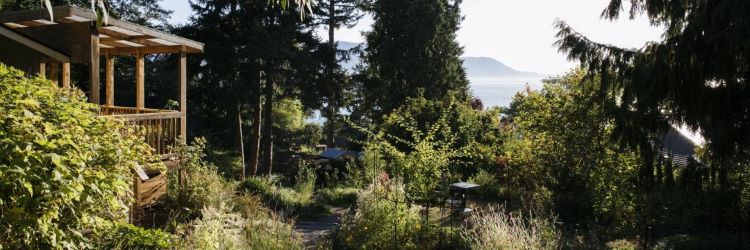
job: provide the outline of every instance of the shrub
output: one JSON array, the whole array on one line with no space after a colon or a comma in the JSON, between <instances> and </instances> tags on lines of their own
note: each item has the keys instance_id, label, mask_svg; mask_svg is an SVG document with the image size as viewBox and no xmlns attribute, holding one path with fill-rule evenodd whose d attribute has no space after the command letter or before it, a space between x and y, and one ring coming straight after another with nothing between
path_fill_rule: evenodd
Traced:
<instances>
[{"instance_id":1,"label":"shrub","mask_svg":"<svg viewBox=\"0 0 750 250\"><path fill-rule=\"evenodd\" d=\"M238 213L234 213L230 211L226 204L222 202L217 206L210 206L201 210L202 217L192 222L185 241L185 248L190 249L205 249L210 250L217 249L244 249L247 244L244 233L244 226L246 223L245 219Z\"/></svg>"},{"instance_id":2,"label":"shrub","mask_svg":"<svg viewBox=\"0 0 750 250\"><path fill-rule=\"evenodd\" d=\"M327 204L337 206L347 206L355 204L357 200L357 194L359 189L351 187L334 187L328 188L319 189L317 193L320 197L321 201Z\"/></svg>"},{"instance_id":3,"label":"shrub","mask_svg":"<svg viewBox=\"0 0 750 250\"><path fill-rule=\"evenodd\" d=\"M479 212L470 217L468 221L470 227L465 229L462 233L465 240L472 249L557 249L560 241L560 235L555 226L554 222L531 216L525 218L520 214L506 214L504 209L497 210L493 209Z\"/></svg>"},{"instance_id":4,"label":"shrub","mask_svg":"<svg viewBox=\"0 0 750 250\"><path fill-rule=\"evenodd\" d=\"M80 91L68 88L59 88L51 82L40 78L28 79L22 72L0 64L0 247L13 249L24 248L56 249L61 248L91 248L91 235L100 235L107 221L124 220L131 195L130 186L133 168L137 165L155 162L149 146L139 138L136 130L116 120L97 117L98 106L87 102Z\"/></svg>"},{"instance_id":5,"label":"shrub","mask_svg":"<svg viewBox=\"0 0 750 250\"><path fill-rule=\"evenodd\" d=\"M245 233L248 249L302 249L302 239L294 231L294 221L288 220L265 207L260 199L256 196L239 196L235 201L235 211L243 215L247 220L245 227Z\"/></svg>"},{"instance_id":6,"label":"shrub","mask_svg":"<svg viewBox=\"0 0 750 250\"><path fill-rule=\"evenodd\" d=\"M180 155L180 162L177 170L181 168L184 182L180 187L178 179L180 174L175 171L169 175L169 185L167 198L165 202L172 216L177 222L190 220L195 218L199 215L199 211L206 207L216 207L220 204L234 197L235 184L226 181L218 174L216 166L210 163L205 160L205 139L201 138L196 138L191 145L181 145L174 149L174 152Z\"/></svg>"},{"instance_id":7,"label":"shrub","mask_svg":"<svg viewBox=\"0 0 750 250\"><path fill-rule=\"evenodd\" d=\"M497 176L492 173L488 172L484 170L479 170L476 175L469 179L469 182L481 185L475 189L477 193L482 199L496 199L501 197L500 188L500 182L497 177Z\"/></svg>"},{"instance_id":8,"label":"shrub","mask_svg":"<svg viewBox=\"0 0 750 250\"><path fill-rule=\"evenodd\" d=\"M170 234L157 229L144 229L130 224L122 223L114 223L105 235L100 241L102 244L97 248L106 249L171 249L177 241L176 237Z\"/></svg>"},{"instance_id":9,"label":"shrub","mask_svg":"<svg viewBox=\"0 0 750 250\"><path fill-rule=\"evenodd\" d=\"M208 207L201 210L202 217L192 222L188 228L182 228L181 232L185 238L183 248L190 249L302 249L301 237L294 232L294 223L277 215L264 206L258 198L253 196L239 196L232 200L232 207L223 203L216 207Z\"/></svg>"},{"instance_id":10,"label":"shrub","mask_svg":"<svg viewBox=\"0 0 750 250\"><path fill-rule=\"evenodd\" d=\"M308 183L296 184L294 188L283 187L269 178L263 177L249 177L239 186L243 193L258 195L268 207L277 208L284 211L289 215L298 216L304 218L316 218L328 214L328 207L321 203L317 202L313 197L314 181L312 184Z\"/></svg>"},{"instance_id":11,"label":"shrub","mask_svg":"<svg viewBox=\"0 0 750 250\"><path fill-rule=\"evenodd\" d=\"M396 246L400 249L415 249L419 247L417 240L421 230L425 228L419 216L419 207L412 207L407 203L405 187L400 179L390 180L385 173L380 179L359 193L356 213L349 223L344 223L338 236L337 244L346 249L377 249L392 248Z\"/></svg>"}]
</instances>

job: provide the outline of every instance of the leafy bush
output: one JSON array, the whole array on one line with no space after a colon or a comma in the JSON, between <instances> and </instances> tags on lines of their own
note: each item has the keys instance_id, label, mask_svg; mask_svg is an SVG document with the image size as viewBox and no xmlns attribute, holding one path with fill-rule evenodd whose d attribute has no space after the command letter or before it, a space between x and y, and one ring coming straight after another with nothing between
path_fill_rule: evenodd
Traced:
<instances>
[{"instance_id":1,"label":"leafy bush","mask_svg":"<svg viewBox=\"0 0 750 250\"><path fill-rule=\"evenodd\" d=\"M501 197L500 182L496 175L487 171L483 170L479 170L476 175L475 175L469 179L469 182L481 185L475 189L475 190L479 197L483 199L496 199Z\"/></svg>"},{"instance_id":2,"label":"leafy bush","mask_svg":"<svg viewBox=\"0 0 750 250\"><path fill-rule=\"evenodd\" d=\"M248 249L302 249L302 238L294 232L294 221L288 220L267 208L263 206L262 201L256 196L239 196L235 201L235 210L244 216L247 220L245 227L245 233Z\"/></svg>"},{"instance_id":3,"label":"leafy bush","mask_svg":"<svg viewBox=\"0 0 750 250\"><path fill-rule=\"evenodd\" d=\"M96 247L104 249L171 249L176 245L177 241L175 236L157 229L144 229L130 224L122 223L114 223L111 228L107 229L108 233L105 234L103 239L98 239L102 244Z\"/></svg>"},{"instance_id":4,"label":"leafy bush","mask_svg":"<svg viewBox=\"0 0 750 250\"><path fill-rule=\"evenodd\" d=\"M239 196L231 200L232 207L222 202L216 207L212 206L204 208L201 212L202 217L191 222L189 226L180 229L181 233L185 238L184 244L180 247L187 249L302 249L301 237L294 232L293 222L285 220L262 205L259 199L253 196Z\"/></svg>"},{"instance_id":5,"label":"leafy bush","mask_svg":"<svg viewBox=\"0 0 750 250\"><path fill-rule=\"evenodd\" d=\"M505 134L500 123L500 109L481 110L473 108L470 102L429 100L424 98L410 98L405 104L387 116L381 128L386 134L411 141L416 144L423 139L431 139L438 144L445 144L451 146L459 153L452 161L451 173L455 176L461 176L465 178L473 174L479 169L492 170L496 168L495 160L501 153L500 149L505 138ZM398 143L394 145L401 151L407 153L415 149Z\"/></svg>"},{"instance_id":6,"label":"leafy bush","mask_svg":"<svg viewBox=\"0 0 750 250\"><path fill-rule=\"evenodd\" d=\"M210 206L201 210L202 217L192 222L185 241L185 249L205 249L209 250L230 249L244 249L247 244L244 233L245 219L238 213L233 213L223 202L216 206Z\"/></svg>"},{"instance_id":7,"label":"leafy bush","mask_svg":"<svg viewBox=\"0 0 750 250\"><path fill-rule=\"evenodd\" d=\"M366 170L383 170L395 176L401 176L407 187L407 195L410 200L422 201L435 199L433 190L445 188L447 182L466 178L481 169L495 170L497 157L500 153L504 135L499 122L499 110L480 111L472 109L468 103L449 101L432 101L421 98L414 98L386 117L383 125L373 132L363 128L359 128L369 136L364 144L365 156L364 164ZM356 125L350 125L357 129Z\"/></svg>"},{"instance_id":8,"label":"leafy bush","mask_svg":"<svg viewBox=\"0 0 750 250\"><path fill-rule=\"evenodd\" d=\"M76 89L59 88L51 82L40 78L28 79L19 71L0 64L0 246L12 249L25 248L91 248L91 235L101 235L105 222L124 220L131 195L130 184L134 167L156 161L149 146L139 138L136 130L116 120L97 117L98 106L86 102L82 93Z\"/></svg>"},{"instance_id":9,"label":"leafy bush","mask_svg":"<svg viewBox=\"0 0 750 250\"><path fill-rule=\"evenodd\" d=\"M406 196L410 201L417 200L424 200L432 198L433 190L440 187L443 179L451 179L449 168L458 155L460 150L453 149L454 142L451 136L445 137L439 136L447 129L450 134L450 129L445 122L447 116L443 115L441 120L431 125L427 131L421 131L405 122L404 127L411 132L411 140L399 138L381 131L376 134L363 129L366 133L370 133L370 139L365 145L365 168L368 172L363 175L367 178L372 178L375 171L385 171L392 175L401 177L406 184ZM398 149L405 146L406 150Z\"/></svg>"},{"instance_id":10,"label":"leafy bush","mask_svg":"<svg viewBox=\"0 0 750 250\"><path fill-rule=\"evenodd\" d=\"M346 249L388 249L396 246L400 249L415 249L420 247L417 240L422 230L427 227L419 217L419 207L408 205L406 198L406 191L404 185L400 179L390 179L387 174L383 174L381 178L359 193L358 197L356 214L351 219L343 219L352 223L344 223L338 236L337 245Z\"/></svg>"},{"instance_id":11,"label":"leafy bush","mask_svg":"<svg viewBox=\"0 0 750 250\"><path fill-rule=\"evenodd\" d=\"M611 142L614 119L606 112L610 104L598 94L599 80L594 77L586 77L581 71L574 71L559 79L548 81L540 91L527 91L516 96L511 105L511 119L516 126L509 133L513 135L503 146L508 180L504 181L515 194L511 194L513 203L522 203L529 208L532 204L553 210L566 225L588 230L597 225L603 230L596 234L620 237L622 233L637 232L635 228L637 221L636 203L638 199L639 166L643 162L635 151L625 149Z\"/></svg>"},{"instance_id":12,"label":"leafy bush","mask_svg":"<svg viewBox=\"0 0 750 250\"><path fill-rule=\"evenodd\" d=\"M472 249L485 249L489 250L500 249L557 249L560 241L560 234L555 227L554 222L531 216L525 218L520 214L512 214L508 215L503 209L498 210L492 209L479 212L470 217L468 223L471 227L464 229L462 234L466 241Z\"/></svg>"},{"instance_id":13,"label":"leafy bush","mask_svg":"<svg viewBox=\"0 0 750 250\"><path fill-rule=\"evenodd\" d=\"M312 184L298 183L295 188L284 187L279 184L275 183L268 177L249 177L240 186L240 190L245 193L257 195L261 197L266 206L276 208L285 212L289 215L298 216L304 218L316 218L328 214L328 207L323 204L316 201L313 196L314 181Z\"/></svg>"},{"instance_id":14,"label":"leafy bush","mask_svg":"<svg viewBox=\"0 0 750 250\"><path fill-rule=\"evenodd\" d=\"M222 203L234 197L235 184L226 181L217 173L217 167L205 160L206 156L205 145L206 141L202 138L196 138L191 145L181 145L174 149L174 152L180 155L180 160L178 168L183 171L181 175L177 170L169 174L169 185L167 198L165 203L170 211L172 218L178 222L192 220L198 216L200 210L206 207L217 207ZM182 175L183 181L182 186L179 186L180 181L177 179Z\"/></svg>"},{"instance_id":15,"label":"leafy bush","mask_svg":"<svg viewBox=\"0 0 750 250\"><path fill-rule=\"evenodd\" d=\"M323 202L330 205L337 206L347 206L355 204L357 200L357 194L360 190L358 188L348 187L333 187L320 189L317 192Z\"/></svg>"}]
</instances>

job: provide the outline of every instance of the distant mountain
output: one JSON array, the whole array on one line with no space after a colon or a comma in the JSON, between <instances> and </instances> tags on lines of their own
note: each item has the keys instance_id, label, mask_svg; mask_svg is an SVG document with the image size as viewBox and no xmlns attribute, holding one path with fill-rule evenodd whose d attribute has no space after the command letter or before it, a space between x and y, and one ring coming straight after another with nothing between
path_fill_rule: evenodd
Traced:
<instances>
[{"instance_id":1,"label":"distant mountain","mask_svg":"<svg viewBox=\"0 0 750 250\"><path fill-rule=\"evenodd\" d=\"M546 76L543 74L528 72L518 71L494 59L487 57L463 57L464 62L463 64L467 74L470 77L541 77Z\"/></svg>"},{"instance_id":2,"label":"distant mountain","mask_svg":"<svg viewBox=\"0 0 750 250\"><path fill-rule=\"evenodd\" d=\"M518 71L494 59L487 57L463 57L464 62L463 65L469 78L476 77L543 77L547 75L537 73ZM344 62L342 66L346 69L351 70L360 62L359 54L350 54L350 61ZM338 41L338 48L342 50L349 50L361 44L355 43L343 41Z\"/></svg>"}]
</instances>

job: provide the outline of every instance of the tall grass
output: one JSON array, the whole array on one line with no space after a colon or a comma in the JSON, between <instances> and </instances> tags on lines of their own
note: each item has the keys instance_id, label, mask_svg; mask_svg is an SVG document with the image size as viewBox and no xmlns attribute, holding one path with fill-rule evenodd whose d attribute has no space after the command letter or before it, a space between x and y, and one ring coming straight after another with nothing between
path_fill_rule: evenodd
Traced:
<instances>
[{"instance_id":1,"label":"tall grass","mask_svg":"<svg viewBox=\"0 0 750 250\"><path fill-rule=\"evenodd\" d=\"M285 187L266 177L249 177L241 184L240 189L244 192L248 194L258 195L266 206L274 208L283 212L288 215L298 216L302 218L310 219L322 216L328 214L328 208L323 204L318 202L313 198L314 190L314 181L311 182L307 181L298 182L293 188Z\"/></svg>"},{"instance_id":2,"label":"tall grass","mask_svg":"<svg viewBox=\"0 0 750 250\"><path fill-rule=\"evenodd\" d=\"M512 214L507 214L504 209L491 209L479 212L468 219L469 226L463 230L462 236L472 249L490 250L491 249L559 249L561 236L553 221L537 217L530 214L526 217L519 213Z\"/></svg>"}]
</instances>

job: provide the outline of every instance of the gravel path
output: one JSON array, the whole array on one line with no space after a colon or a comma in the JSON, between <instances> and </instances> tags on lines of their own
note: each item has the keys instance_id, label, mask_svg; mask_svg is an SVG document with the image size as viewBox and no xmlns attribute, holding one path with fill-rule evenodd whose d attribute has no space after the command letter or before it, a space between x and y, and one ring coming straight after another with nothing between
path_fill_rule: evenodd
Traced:
<instances>
[{"instance_id":1,"label":"gravel path","mask_svg":"<svg viewBox=\"0 0 750 250\"><path fill-rule=\"evenodd\" d=\"M341 217L346 213L347 209L338 207L331 208L331 215L324 217L318 219L313 221L300 221L296 222L295 227L295 231L301 234L305 243L305 246L309 247L314 246L317 238L328 236L331 232L337 228L340 222Z\"/></svg>"}]
</instances>

